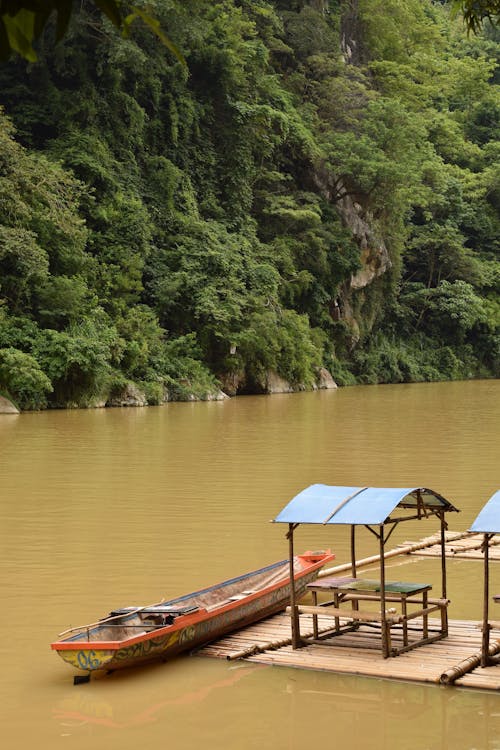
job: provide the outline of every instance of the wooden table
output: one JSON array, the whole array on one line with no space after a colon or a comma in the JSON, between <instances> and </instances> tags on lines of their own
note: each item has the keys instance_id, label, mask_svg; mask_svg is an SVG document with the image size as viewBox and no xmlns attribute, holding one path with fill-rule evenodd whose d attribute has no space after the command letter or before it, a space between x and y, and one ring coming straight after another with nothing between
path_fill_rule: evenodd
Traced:
<instances>
[{"instance_id":1,"label":"wooden table","mask_svg":"<svg viewBox=\"0 0 500 750\"><path fill-rule=\"evenodd\" d=\"M393 656L416 647L447 636L447 599L429 599L428 594L433 586L423 583L385 582L385 603L390 605L384 616L381 611L359 609L359 602L381 602L381 583L375 580L346 577L327 577L315 581L307 586L313 597L313 607L298 605L299 613L308 613L313 615L313 639L319 641L318 628L318 615L329 616L334 619L334 628L322 638L341 634L359 627L360 623L380 624L382 628L382 648L384 657ZM416 618L422 618L422 637L410 643L408 635L408 621ZM439 610L441 614L441 627L437 634L429 637L429 628L428 617L430 613ZM401 625L403 637L403 647L391 647L391 628L396 625ZM318 606L318 594L328 594L331 599ZM419 605L417 610L409 612L408 605ZM349 622L341 624L340 618L347 618Z\"/></svg>"}]
</instances>

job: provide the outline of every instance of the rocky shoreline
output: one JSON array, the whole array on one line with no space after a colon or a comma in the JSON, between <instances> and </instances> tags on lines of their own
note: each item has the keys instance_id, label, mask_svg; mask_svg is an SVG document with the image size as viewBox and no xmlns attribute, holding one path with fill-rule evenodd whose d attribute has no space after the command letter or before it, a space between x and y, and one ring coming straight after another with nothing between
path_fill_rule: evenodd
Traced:
<instances>
[{"instance_id":1,"label":"rocky shoreline","mask_svg":"<svg viewBox=\"0 0 500 750\"><path fill-rule=\"evenodd\" d=\"M246 389L242 380L234 376L226 380L221 387L200 396L189 394L185 398L173 397L165 388L162 403L176 402L215 401L223 401L238 395L269 395L320 390L332 390L338 387L329 371L325 368L319 369L316 382L311 386L303 384L293 385L274 372L267 373L266 378L260 389L251 391ZM121 392L108 399L102 399L90 404L87 408L128 408L144 407L157 404L150 404L144 392L135 383L127 383ZM18 414L22 411L10 400L4 396L0 396L0 414Z\"/></svg>"}]
</instances>

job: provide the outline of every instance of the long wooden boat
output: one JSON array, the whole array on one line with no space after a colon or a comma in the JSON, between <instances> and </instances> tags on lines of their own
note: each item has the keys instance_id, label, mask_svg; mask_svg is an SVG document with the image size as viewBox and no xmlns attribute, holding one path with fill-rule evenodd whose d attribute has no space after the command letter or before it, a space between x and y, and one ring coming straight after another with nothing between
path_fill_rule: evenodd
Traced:
<instances>
[{"instance_id":1,"label":"long wooden boat","mask_svg":"<svg viewBox=\"0 0 500 750\"><path fill-rule=\"evenodd\" d=\"M239 628L262 619L285 609L290 599L290 563L285 560L193 593L168 601L142 607L130 607L113 611L106 617L92 624L71 629L60 634L59 639L51 644L51 648L72 666L89 673L96 670L110 671L158 659L165 660L182 652L198 647ZM321 567L336 557L329 551L309 552L294 557L294 577L297 596L301 596L310 582L315 579Z\"/></svg>"}]
</instances>

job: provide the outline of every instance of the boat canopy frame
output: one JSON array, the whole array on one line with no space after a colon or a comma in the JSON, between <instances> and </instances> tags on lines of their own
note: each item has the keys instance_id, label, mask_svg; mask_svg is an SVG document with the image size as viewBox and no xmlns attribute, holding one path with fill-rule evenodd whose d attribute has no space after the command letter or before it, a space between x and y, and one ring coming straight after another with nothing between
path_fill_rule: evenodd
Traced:
<instances>
[{"instance_id":1,"label":"boat canopy frame","mask_svg":"<svg viewBox=\"0 0 500 750\"><path fill-rule=\"evenodd\" d=\"M384 640L384 652L388 651L386 641L385 564L384 552L386 544L399 523L414 520L422 520L434 516L440 520L441 576L442 598L446 599L447 584L446 575L445 533L448 527L445 518L446 512L459 512L455 506L434 490L422 487L403 488L347 487L314 484L303 490L287 504L272 522L289 524L286 536L288 540L290 565L292 570L294 554L294 533L300 524L333 525L346 525L350 526L351 576L356 579L356 526L364 526L378 539L380 562L380 595L382 623L382 636ZM292 575L291 602L292 645L293 649L301 647L296 593ZM385 527L390 527L388 534Z\"/></svg>"},{"instance_id":2,"label":"boat canopy frame","mask_svg":"<svg viewBox=\"0 0 500 750\"><path fill-rule=\"evenodd\" d=\"M490 634L491 626L489 620L489 544L491 539L496 533L500 533L500 490L497 490L490 498L483 507L475 519L469 530L471 533L483 533L483 543L481 547L483 554L483 617L482 632L481 665L482 669L498 661L493 662L489 653Z\"/></svg>"}]
</instances>

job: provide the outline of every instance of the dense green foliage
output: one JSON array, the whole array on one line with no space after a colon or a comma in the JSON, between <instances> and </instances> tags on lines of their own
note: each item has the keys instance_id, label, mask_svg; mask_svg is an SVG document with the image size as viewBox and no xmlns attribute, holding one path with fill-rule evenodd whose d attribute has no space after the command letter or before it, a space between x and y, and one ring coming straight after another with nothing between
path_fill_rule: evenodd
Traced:
<instances>
[{"instance_id":1,"label":"dense green foliage","mask_svg":"<svg viewBox=\"0 0 500 750\"><path fill-rule=\"evenodd\" d=\"M71 18L76 6L73 0L0 0L0 60L7 60L15 51L31 63L38 59L34 45L51 21L55 21L55 42L60 41L66 33ZM138 19L144 22L149 28L178 59L184 62L182 53L167 35L159 21L140 5L133 5L123 0L93 0L96 9L102 13L122 34L125 38L129 36L132 23ZM483 26L486 20L496 26L500 21L500 0L450 0L453 13L461 15L468 31L478 32Z\"/></svg>"},{"instance_id":2,"label":"dense green foliage","mask_svg":"<svg viewBox=\"0 0 500 750\"><path fill-rule=\"evenodd\" d=\"M187 59L186 67L144 29L136 28L127 40L119 37L89 3L74 17L64 40L54 49L41 37L38 62L13 61L1 67L0 160L0 387L25 408L91 404L118 398L129 383L138 385L150 403L211 393L219 382L240 392L265 391L267 374L273 370L296 386L312 386L322 365L328 367L340 383L394 382L496 375L499 368L499 152L498 33L490 28L479 37L467 37L442 4L419 0L281 0L161 0L151 8Z\"/></svg>"}]
</instances>

